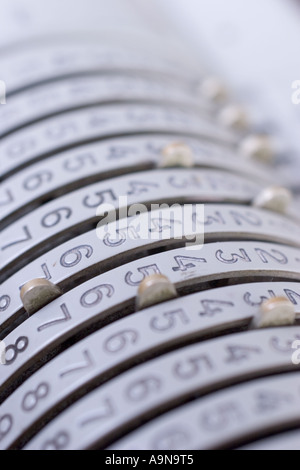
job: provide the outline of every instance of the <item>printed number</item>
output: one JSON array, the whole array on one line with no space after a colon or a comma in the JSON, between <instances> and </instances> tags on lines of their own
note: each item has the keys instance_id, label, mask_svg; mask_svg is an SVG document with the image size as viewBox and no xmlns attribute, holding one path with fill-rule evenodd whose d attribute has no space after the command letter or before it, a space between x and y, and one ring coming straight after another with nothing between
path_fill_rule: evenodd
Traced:
<instances>
[{"instance_id":1,"label":"printed number","mask_svg":"<svg viewBox=\"0 0 300 470\"><path fill-rule=\"evenodd\" d=\"M103 190L105 191L100 191L93 193L96 197L94 202L91 201L91 196L89 195L84 197L83 201L83 205L86 207L91 208L95 208L105 203L108 198L114 201L118 200L115 194L112 190ZM109 197L106 197L105 194L109 194Z\"/></svg>"},{"instance_id":2,"label":"printed number","mask_svg":"<svg viewBox=\"0 0 300 470\"><path fill-rule=\"evenodd\" d=\"M9 307L11 300L11 299L8 295L4 295L0 297L0 312L4 312Z\"/></svg>"},{"instance_id":3,"label":"printed number","mask_svg":"<svg viewBox=\"0 0 300 470\"><path fill-rule=\"evenodd\" d=\"M189 178L181 178L176 176L172 176L168 178L168 182L170 186L175 188L178 189L184 189L190 187L190 186L199 188L201 187L203 183L201 181L197 176L193 176Z\"/></svg>"},{"instance_id":4,"label":"printed number","mask_svg":"<svg viewBox=\"0 0 300 470\"><path fill-rule=\"evenodd\" d=\"M22 229L24 232L26 236L26 237L12 242L2 247L1 250L3 251L10 247L20 243L28 241L32 239L32 237L27 226L22 227Z\"/></svg>"},{"instance_id":5,"label":"printed number","mask_svg":"<svg viewBox=\"0 0 300 470\"><path fill-rule=\"evenodd\" d=\"M61 432L57 433L55 437L44 442L42 446L42 450L61 450L65 448L66 448L70 441L70 437L68 433L64 431L59 431Z\"/></svg>"},{"instance_id":6,"label":"printed number","mask_svg":"<svg viewBox=\"0 0 300 470\"><path fill-rule=\"evenodd\" d=\"M268 258L270 258L278 263L282 265L284 265L288 263L288 258L281 252L277 250L273 249L269 252L266 250L258 248L255 248L256 253L257 253L261 260L264 264L268 264L269 263Z\"/></svg>"},{"instance_id":7,"label":"printed number","mask_svg":"<svg viewBox=\"0 0 300 470\"><path fill-rule=\"evenodd\" d=\"M61 256L60 261L61 266L66 267L73 267L77 265L82 259L82 251L84 250L86 251L85 256L86 258L90 258L92 256L93 252L93 248L89 245L82 245L71 249L66 252ZM69 258L69 261L66 259Z\"/></svg>"},{"instance_id":8,"label":"printed number","mask_svg":"<svg viewBox=\"0 0 300 470\"><path fill-rule=\"evenodd\" d=\"M134 382L127 388L126 395L131 401L140 401L146 398L150 393L154 393L159 391L161 387L161 380L156 377L152 376Z\"/></svg>"},{"instance_id":9,"label":"printed number","mask_svg":"<svg viewBox=\"0 0 300 470\"><path fill-rule=\"evenodd\" d=\"M46 398L48 394L50 389L48 384L44 382L40 384L39 384L37 388L36 389L25 394L25 395L22 402L22 409L27 412L32 410L37 406L38 402L44 398Z\"/></svg>"},{"instance_id":10,"label":"printed number","mask_svg":"<svg viewBox=\"0 0 300 470\"><path fill-rule=\"evenodd\" d=\"M52 277L48 268L47 264L45 263L44 262L41 266L41 268L45 276L46 281L47 280L50 280Z\"/></svg>"},{"instance_id":11,"label":"printed number","mask_svg":"<svg viewBox=\"0 0 300 470\"><path fill-rule=\"evenodd\" d=\"M0 442L10 431L12 427L13 423L13 419L11 415L7 414L0 417Z\"/></svg>"},{"instance_id":12,"label":"printed number","mask_svg":"<svg viewBox=\"0 0 300 470\"><path fill-rule=\"evenodd\" d=\"M125 277L125 281L128 285L133 286L138 286L143 279L148 276L152 274L161 274L160 270L156 264L155 264L143 267L137 269L138 272L142 274L142 276L140 280L135 281L133 278L133 273L130 271L126 273Z\"/></svg>"},{"instance_id":13,"label":"printed number","mask_svg":"<svg viewBox=\"0 0 300 470\"><path fill-rule=\"evenodd\" d=\"M127 193L127 195L133 196L134 195L139 195L142 193L147 192L152 188L159 188L159 184L154 183L140 182L136 181L133 181L128 183L128 185L130 189Z\"/></svg>"},{"instance_id":14,"label":"printed number","mask_svg":"<svg viewBox=\"0 0 300 470\"><path fill-rule=\"evenodd\" d=\"M260 296L260 300L256 302L253 300L251 300L252 295L251 292L247 292L245 293L243 298L246 304L252 306L259 306L268 299L276 297L276 296L273 290L268 290L268 293L269 297L267 296Z\"/></svg>"},{"instance_id":15,"label":"printed number","mask_svg":"<svg viewBox=\"0 0 300 470\"><path fill-rule=\"evenodd\" d=\"M41 325L37 328L37 331L40 332L47 328L54 326L63 322L65 322L71 320L71 315L65 303L64 303L60 305L60 307L63 313L63 317L57 318L59 319L52 320Z\"/></svg>"},{"instance_id":16,"label":"printed number","mask_svg":"<svg viewBox=\"0 0 300 470\"><path fill-rule=\"evenodd\" d=\"M201 304L203 308L203 310L199 312L200 317L201 316L205 316L212 317L217 314L219 313L223 313L226 306L227 307L233 307L235 303L231 302L205 299L200 301Z\"/></svg>"},{"instance_id":17,"label":"printed number","mask_svg":"<svg viewBox=\"0 0 300 470\"><path fill-rule=\"evenodd\" d=\"M84 154L82 155L76 155L76 156L66 160L63 164L63 168L68 171L72 172L73 171L78 171L82 169L86 164L87 163L92 165L96 165L96 160L92 154Z\"/></svg>"},{"instance_id":18,"label":"printed number","mask_svg":"<svg viewBox=\"0 0 300 470\"><path fill-rule=\"evenodd\" d=\"M48 139L55 140L59 140L67 138L70 135L75 134L77 130L77 126L76 123L71 122L68 122L56 125L55 125L46 129L46 136Z\"/></svg>"},{"instance_id":19,"label":"printed number","mask_svg":"<svg viewBox=\"0 0 300 470\"><path fill-rule=\"evenodd\" d=\"M152 330L159 331L167 331L175 327L178 322L182 324L189 324L189 319L186 313L183 309L178 309L173 311L165 312L159 317L153 317L150 322L150 326Z\"/></svg>"},{"instance_id":20,"label":"printed number","mask_svg":"<svg viewBox=\"0 0 300 470\"><path fill-rule=\"evenodd\" d=\"M81 296L80 301L81 305L86 308L93 307L97 305L102 301L103 295L102 290L106 291L106 295L109 299L114 293L114 289L112 285L108 284L104 284L95 287L87 291Z\"/></svg>"},{"instance_id":21,"label":"printed number","mask_svg":"<svg viewBox=\"0 0 300 470\"><path fill-rule=\"evenodd\" d=\"M178 429L168 429L164 431L156 437L153 443L152 448L155 450L162 450L166 449L171 450L179 450L187 447L192 438L189 430L183 429Z\"/></svg>"},{"instance_id":22,"label":"printed number","mask_svg":"<svg viewBox=\"0 0 300 470\"><path fill-rule=\"evenodd\" d=\"M262 353L262 352L261 348L257 347L243 346L234 345L230 345L225 347L225 349L228 354L228 355L225 360L226 363L234 363L245 360L249 359L249 357L253 354L258 355Z\"/></svg>"},{"instance_id":23,"label":"printed number","mask_svg":"<svg viewBox=\"0 0 300 470\"><path fill-rule=\"evenodd\" d=\"M18 158L23 156L27 152L35 147L35 140L31 139L23 140L16 142L11 146L7 149L7 156L10 158Z\"/></svg>"},{"instance_id":24,"label":"printed number","mask_svg":"<svg viewBox=\"0 0 300 470\"><path fill-rule=\"evenodd\" d=\"M240 254L235 253L231 253L231 258L229 259L225 259L223 256L224 251L222 250L218 250L216 253L216 258L220 261L227 264L234 264L238 262L240 260L246 262L251 262L251 260L250 258L244 249L241 249L239 250Z\"/></svg>"},{"instance_id":25,"label":"printed number","mask_svg":"<svg viewBox=\"0 0 300 470\"><path fill-rule=\"evenodd\" d=\"M134 330L125 330L111 336L105 341L104 345L104 349L109 352L111 353L115 353L123 350L126 345L129 344L135 344L138 338L138 333Z\"/></svg>"},{"instance_id":26,"label":"printed number","mask_svg":"<svg viewBox=\"0 0 300 470\"><path fill-rule=\"evenodd\" d=\"M11 191L8 189L6 189L5 192L7 196L8 197L4 200L0 201L0 206L6 205L9 204L14 201L14 198Z\"/></svg>"},{"instance_id":27,"label":"printed number","mask_svg":"<svg viewBox=\"0 0 300 470\"><path fill-rule=\"evenodd\" d=\"M212 370L213 366L211 361L209 357L205 355L200 355L195 357L187 358L187 360L175 363L174 372L176 376L182 379L188 379L192 378L201 372L203 366L208 370Z\"/></svg>"},{"instance_id":28,"label":"printed number","mask_svg":"<svg viewBox=\"0 0 300 470\"><path fill-rule=\"evenodd\" d=\"M293 395L269 391L260 391L256 393L255 398L256 404L255 408L257 413L269 412L280 409L283 405L289 405L293 400Z\"/></svg>"},{"instance_id":29,"label":"printed number","mask_svg":"<svg viewBox=\"0 0 300 470\"><path fill-rule=\"evenodd\" d=\"M63 213L65 213L65 219L69 219L72 214L72 210L70 208L66 207L62 207L45 215L42 219L41 221L41 225L46 228L50 228L56 226L61 221Z\"/></svg>"},{"instance_id":30,"label":"printed number","mask_svg":"<svg viewBox=\"0 0 300 470\"><path fill-rule=\"evenodd\" d=\"M280 338L275 336L270 339L270 344L272 348L281 353L284 353L291 354L292 344L293 346L294 341L300 340L300 335L294 335L294 339L284 340L281 345L281 340Z\"/></svg>"},{"instance_id":31,"label":"printed number","mask_svg":"<svg viewBox=\"0 0 300 470\"><path fill-rule=\"evenodd\" d=\"M226 225L226 221L224 220L223 216L219 211L215 211L214 214L215 215L211 215L205 216L204 220L200 219L197 213L194 213L192 217L192 220L197 223L201 224L203 223L205 227L213 224L217 224Z\"/></svg>"},{"instance_id":32,"label":"printed number","mask_svg":"<svg viewBox=\"0 0 300 470\"><path fill-rule=\"evenodd\" d=\"M28 190L29 191L37 190L44 182L50 182L53 176L51 172L49 171L43 171L38 173L37 173L26 178L23 184L24 189Z\"/></svg>"},{"instance_id":33,"label":"printed number","mask_svg":"<svg viewBox=\"0 0 300 470\"><path fill-rule=\"evenodd\" d=\"M80 420L80 427L84 427L85 426L93 423L96 421L101 421L108 418L112 417L114 414L114 409L110 399L106 398L108 399L104 399L102 404L97 409L90 412L87 416Z\"/></svg>"},{"instance_id":34,"label":"printed number","mask_svg":"<svg viewBox=\"0 0 300 470\"><path fill-rule=\"evenodd\" d=\"M236 224L236 225L241 226L244 224L248 225L257 226L262 226L263 222L257 214L253 214L249 212L246 212L242 214L236 211L229 211L229 212L233 219Z\"/></svg>"},{"instance_id":35,"label":"printed number","mask_svg":"<svg viewBox=\"0 0 300 470\"><path fill-rule=\"evenodd\" d=\"M133 147L129 148L123 147L113 146L109 148L109 153L107 158L110 159L117 159L127 157L127 155L136 153L136 149Z\"/></svg>"},{"instance_id":36,"label":"printed number","mask_svg":"<svg viewBox=\"0 0 300 470\"><path fill-rule=\"evenodd\" d=\"M8 345L6 348L6 361L5 365L9 365L13 363L16 359L18 355L19 354L23 352L27 349L29 342L29 341L28 337L22 336L23 337L19 337L13 345ZM11 351L13 353L11 358L7 358L8 352Z\"/></svg>"},{"instance_id":37,"label":"printed number","mask_svg":"<svg viewBox=\"0 0 300 470\"><path fill-rule=\"evenodd\" d=\"M225 429L232 423L240 423L243 419L243 414L240 408L237 404L232 402L229 402L218 405L216 409L212 409L204 412L200 417L200 422L203 428L211 432L218 431Z\"/></svg>"},{"instance_id":38,"label":"printed number","mask_svg":"<svg viewBox=\"0 0 300 470\"><path fill-rule=\"evenodd\" d=\"M200 258L184 256L175 256L174 259L177 264L177 266L176 267L172 267L172 270L175 272L179 271L184 272L188 270L188 269L195 268L197 265L194 263L207 263L207 262L204 258Z\"/></svg>"},{"instance_id":39,"label":"printed number","mask_svg":"<svg viewBox=\"0 0 300 470\"><path fill-rule=\"evenodd\" d=\"M59 373L59 376L62 378L72 373L84 370L85 369L92 367L94 364L94 362L88 350L83 350L83 355L85 362L78 363L67 368Z\"/></svg>"}]
</instances>

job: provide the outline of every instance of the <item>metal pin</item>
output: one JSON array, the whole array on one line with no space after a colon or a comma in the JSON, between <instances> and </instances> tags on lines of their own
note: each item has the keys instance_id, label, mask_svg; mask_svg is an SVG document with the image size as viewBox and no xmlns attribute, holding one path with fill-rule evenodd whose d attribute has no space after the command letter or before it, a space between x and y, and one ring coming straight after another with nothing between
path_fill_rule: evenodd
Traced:
<instances>
[{"instance_id":1,"label":"metal pin","mask_svg":"<svg viewBox=\"0 0 300 470\"><path fill-rule=\"evenodd\" d=\"M225 101L228 96L227 90L226 89L223 83L216 77L207 77L202 83L200 87L201 94L206 98L211 101L216 103L220 103Z\"/></svg>"},{"instance_id":2,"label":"metal pin","mask_svg":"<svg viewBox=\"0 0 300 470\"><path fill-rule=\"evenodd\" d=\"M20 292L21 300L26 311L30 315L34 313L61 295L61 290L55 285L48 280L42 279L37 278L29 281L24 284Z\"/></svg>"},{"instance_id":3,"label":"metal pin","mask_svg":"<svg viewBox=\"0 0 300 470\"><path fill-rule=\"evenodd\" d=\"M193 152L190 147L186 144L181 142L176 142L169 144L163 148L162 153L162 159L159 163L159 167L172 167L176 166L187 167L193 167L195 162L194 161L194 156Z\"/></svg>"},{"instance_id":4,"label":"metal pin","mask_svg":"<svg viewBox=\"0 0 300 470\"><path fill-rule=\"evenodd\" d=\"M270 139L268 136L258 135L250 135L243 140L240 145L240 153L246 158L260 161L264 163L269 163L273 160L274 156L274 150Z\"/></svg>"},{"instance_id":5,"label":"metal pin","mask_svg":"<svg viewBox=\"0 0 300 470\"><path fill-rule=\"evenodd\" d=\"M294 305L285 297L274 297L276 298L269 299L262 303L260 308L259 315L254 321L254 325L258 328L263 328L276 326L280 326L291 325L295 323L296 317L296 310Z\"/></svg>"},{"instance_id":6,"label":"metal pin","mask_svg":"<svg viewBox=\"0 0 300 470\"><path fill-rule=\"evenodd\" d=\"M136 306L137 310L139 310L173 298L177 297L177 292L174 286L167 277L161 274L154 274L147 277L139 284L138 293L136 301Z\"/></svg>"},{"instance_id":7,"label":"metal pin","mask_svg":"<svg viewBox=\"0 0 300 470\"><path fill-rule=\"evenodd\" d=\"M285 213L292 200L292 196L291 192L287 189L283 187L277 186L272 186L265 189L260 193L258 195L254 200L252 204L255 207L267 209L280 213Z\"/></svg>"},{"instance_id":8,"label":"metal pin","mask_svg":"<svg viewBox=\"0 0 300 470\"><path fill-rule=\"evenodd\" d=\"M234 130L241 131L245 131L248 126L248 119L245 111L240 106L236 105L229 105L221 110L218 116L218 120L221 125L227 128Z\"/></svg>"}]
</instances>

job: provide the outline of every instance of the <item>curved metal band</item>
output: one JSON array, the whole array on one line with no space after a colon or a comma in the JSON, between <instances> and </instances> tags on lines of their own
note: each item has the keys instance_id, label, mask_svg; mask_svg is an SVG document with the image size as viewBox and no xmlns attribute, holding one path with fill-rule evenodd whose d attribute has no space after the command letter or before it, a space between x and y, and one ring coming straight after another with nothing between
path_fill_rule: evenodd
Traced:
<instances>
[{"instance_id":1,"label":"curved metal band","mask_svg":"<svg viewBox=\"0 0 300 470\"><path fill-rule=\"evenodd\" d=\"M230 286L194 294L155 306L129 316L90 335L55 358L34 374L12 394L7 399L1 406L1 413L11 415L13 423L10 431L0 442L0 448L6 448L17 442L26 434L26 439L39 429L41 421L44 424L48 419L74 401L108 377L113 377L135 365L137 360L144 362L173 348L182 347L191 341L200 340L212 334L217 335L228 330L244 328L257 313L261 302L268 297L283 295L288 296L295 305L296 309L300 312L300 289L298 283L265 283ZM238 351L244 359L242 363L244 367L247 354L257 361L265 351L247 349L247 334L241 343L245 346ZM272 330L273 339L266 348L271 350L272 361L278 361L277 351L274 345L284 343L277 335L278 331ZM36 391L40 384L47 384L47 393L41 400L35 399L29 391ZM217 357L220 363L222 355L217 356L215 350L216 344L230 342L235 343L235 336L212 342L213 360ZM223 376L223 365L219 364L219 368L209 371L220 380ZM255 338L255 344L265 349L260 338L266 334L259 332ZM200 346L207 354L206 346L210 347L210 341ZM225 362L226 375L230 372L230 366ZM244 373L237 362L237 373ZM280 370L284 370L284 365L280 365ZM123 375L121 375L121 385L123 382ZM250 333L251 339L255 333Z\"/></svg>"},{"instance_id":2,"label":"curved metal band","mask_svg":"<svg viewBox=\"0 0 300 470\"><path fill-rule=\"evenodd\" d=\"M123 50L119 47L109 46L101 46L93 44L63 44L59 42L55 44L50 44L24 51L24 50L2 57L1 77L9 84L8 94L15 94L25 89L32 88L40 84L58 80L62 78L101 72L102 74L113 71L134 71L142 75L143 73L158 76L167 76L180 83L191 83L191 72L186 68L170 62L149 53L146 58L144 52Z\"/></svg>"},{"instance_id":3,"label":"curved metal band","mask_svg":"<svg viewBox=\"0 0 300 470\"><path fill-rule=\"evenodd\" d=\"M174 136L144 136L113 139L103 142L89 144L59 154L43 161L38 162L8 178L1 184L0 195L0 226L4 227L29 211L35 209L38 204L91 183L123 174L136 172L142 169L152 169L160 164L162 157L161 152L166 146L174 141ZM270 172L266 173L266 168L246 161L241 161L236 154L216 144L184 138L180 140L188 145L194 154L195 167L208 168L227 171L235 174L239 174L267 186L273 185L277 178Z\"/></svg>"},{"instance_id":4,"label":"curved metal band","mask_svg":"<svg viewBox=\"0 0 300 470\"><path fill-rule=\"evenodd\" d=\"M1 267L4 273L8 275L17 270L26 258L26 264L39 254L75 235L89 229L97 223L108 211L111 216L119 210L119 217L127 217L129 211L133 212L139 208L138 204L150 205L154 203L197 202L230 202L249 203L253 198L260 188L259 184L249 181L245 178L235 175L228 175L224 179L224 173L212 170L200 169L187 170L181 169L174 169L169 171L159 170L148 172L141 172L90 185L43 205L3 230L1 240L1 250L2 254Z\"/></svg>"},{"instance_id":5,"label":"curved metal band","mask_svg":"<svg viewBox=\"0 0 300 470\"><path fill-rule=\"evenodd\" d=\"M274 349L275 340L282 344L289 344L300 332L300 327L278 329L240 333L190 346L154 359L147 363L140 365L103 385L74 404L42 429L31 445L40 447L38 443L43 443L62 430L67 431L69 436L68 449L84 449L96 446L103 447L140 423L200 395L213 392L223 387L272 373L296 370L296 366L291 363L290 354ZM22 404L26 406L26 397ZM211 394L207 400L213 399ZM49 391L51 386L48 381L48 385ZM193 423L198 422L194 417ZM198 409L195 416L199 416Z\"/></svg>"},{"instance_id":6,"label":"curved metal band","mask_svg":"<svg viewBox=\"0 0 300 470\"><path fill-rule=\"evenodd\" d=\"M0 177L5 177L36 161L47 157L61 151L92 141L119 136L143 133L167 133L177 135L185 135L189 137L198 137L231 146L235 144L237 140L236 136L220 127L216 127L215 123L207 116L202 116L198 113L189 111L174 106L162 106L151 104L143 105L133 104L97 106L93 108L67 112L62 115L50 118L19 131L2 139L0 148L1 168Z\"/></svg>"},{"instance_id":7,"label":"curved metal band","mask_svg":"<svg viewBox=\"0 0 300 470\"><path fill-rule=\"evenodd\" d=\"M218 392L175 410L136 431L127 437L113 445L110 449L145 449L159 450L164 449L176 450L183 449L214 449L227 446L231 447L243 441L277 429L287 429L300 421L299 374L292 374L271 378L264 378L249 384L240 385L224 391ZM40 435L27 447L36 448L43 445L44 441L40 440Z\"/></svg>"},{"instance_id":8,"label":"curved metal band","mask_svg":"<svg viewBox=\"0 0 300 470\"><path fill-rule=\"evenodd\" d=\"M25 91L9 98L9 107L0 106L0 133L2 137L19 129L54 115L58 115L64 112L85 107L114 102L126 102L130 101L155 102L175 104L201 111L205 114L211 114L213 110L200 96L196 102L192 87L181 85L166 77L141 76L128 72L124 73L92 74L90 76L78 77L73 77L34 87L30 92Z\"/></svg>"},{"instance_id":9,"label":"curved metal band","mask_svg":"<svg viewBox=\"0 0 300 470\"><path fill-rule=\"evenodd\" d=\"M195 237L189 235L197 234L197 243L219 240L238 240L249 239L263 241L274 241L299 247L299 236L300 228L279 215L248 207L220 204L207 204L195 219L195 227L191 231L191 223L193 216L182 207L173 207L170 214L170 209L163 209L123 220L103 226L79 236L51 250L22 268L10 278L4 281L1 288L0 305L0 338L20 323L21 319L25 320L27 316L22 309L22 304L18 292L18 287L23 285L31 279L45 277L55 284L60 286L64 292L74 288L84 280L92 277L99 271L103 272L142 256L149 250L174 246L179 243L191 243ZM187 255L193 255L193 251L186 250ZM192 207L192 213L196 216L196 209ZM190 216L190 220L185 219Z\"/></svg>"},{"instance_id":10,"label":"curved metal band","mask_svg":"<svg viewBox=\"0 0 300 470\"><path fill-rule=\"evenodd\" d=\"M259 280L264 278L300 280L300 258L297 250L268 243L256 242L225 242L205 245L196 256L194 251L192 256L187 255L187 250L182 248L143 258L100 275L84 283L53 301L33 315L5 338L5 343L8 350L6 356L7 362L0 377L0 391L3 396L25 378L24 373L38 366L37 359L42 357L45 362L67 339L79 337L80 333L107 324L116 318L116 313L120 317L133 310L133 305L140 282L148 275L155 273L163 273L181 291L188 288L189 293L193 285L204 289L210 281L224 280L236 283ZM15 352L22 337L21 353Z\"/></svg>"}]
</instances>

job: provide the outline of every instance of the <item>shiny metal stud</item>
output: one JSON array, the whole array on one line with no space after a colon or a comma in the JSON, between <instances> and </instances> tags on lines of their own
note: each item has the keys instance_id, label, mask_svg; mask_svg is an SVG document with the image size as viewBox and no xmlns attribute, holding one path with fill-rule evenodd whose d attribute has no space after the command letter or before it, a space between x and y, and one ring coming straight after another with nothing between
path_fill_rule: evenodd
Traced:
<instances>
[{"instance_id":1,"label":"shiny metal stud","mask_svg":"<svg viewBox=\"0 0 300 470\"><path fill-rule=\"evenodd\" d=\"M159 163L159 167L163 168L168 167L172 167L177 166L189 168L194 166L195 161L194 160L194 156L193 152L190 147L186 144L181 142L175 142L169 144L163 148L162 153L162 158Z\"/></svg>"},{"instance_id":2,"label":"shiny metal stud","mask_svg":"<svg viewBox=\"0 0 300 470\"><path fill-rule=\"evenodd\" d=\"M255 326L259 328L264 328L269 327L291 325L295 323L296 317L296 312L295 307L290 300L285 297L274 297L276 298L269 299L262 303L260 309L259 314L255 320Z\"/></svg>"},{"instance_id":3,"label":"shiny metal stud","mask_svg":"<svg viewBox=\"0 0 300 470\"><path fill-rule=\"evenodd\" d=\"M227 99L228 95L227 89L226 88L222 82L216 77L207 77L202 83L200 87L201 94L207 99L212 102L218 103L222 103L223 102Z\"/></svg>"},{"instance_id":4,"label":"shiny metal stud","mask_svg":"<svg viewBox=\"0 0 300 470\"><path fill-rule=\"evenodd\" d=\"M259 161L263 163L271 163L274 157L274 151L271 140L268 136L260 135L250 135L243 140L240 145L240 151L241 155L248 159Z\"/></svg>"},{"instance_id":5,"label":"shiny metal stud","mask_svg":"<svg viewBox=\"0 0 300 470\"><path fill-rule=\"evenodd\" d=\"M291 192L287 189L283 187L277 186L272 186L265 189L260 193L258 195L253 201L252 205L255 207L267 209L275 212L282 213L286 212L292 200L292 196Z\"/></svg>"},{"instance_id":6,"label":"shiny metal stud","mask_svg":"<svg viewBox=\"0 0 300 470\"><path fill-rule=\"evenodd\" d=\"M161 274L154 274L149 276L148 276L141 282L139 286L138 291L136 302L136 306L137 310L139 310L159 303L176 297L177 293L176 289L167 277Z\"/></svg>"},{"instance_id":7,"label":"shiny metal stud","mask_svg":"<svg viewBox=\"0 0 300 470\"><path fill-rule=\"evenodd\" d=\"M247 115L244 109L237 105L228 105L219 112L218 119L219 123L224 127L234 130L239 131L245 131L249 126Z\"/></svg>"},{"instance_id":8,"label":"shiny metal stud","mask_svg":"<svg viewBox=\"0 0 300 470\"><path fill-rule=\"evenodd\" d=\"M30 315L34 313L61 295L61 290L55 285L48 280L42 279L37 278L29 281L24 284L20 292L21 301L22 301L24 308L27 312Z\"/></svg>"}]
</instances>

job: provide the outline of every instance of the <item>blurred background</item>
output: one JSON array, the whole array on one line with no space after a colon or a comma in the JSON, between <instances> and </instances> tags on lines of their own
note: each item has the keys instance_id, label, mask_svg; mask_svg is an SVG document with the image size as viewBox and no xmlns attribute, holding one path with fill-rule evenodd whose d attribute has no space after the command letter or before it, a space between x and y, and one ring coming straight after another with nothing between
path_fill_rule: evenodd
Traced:
<instances>
[{"instance_id":1,"label":"blurred background","mask_svg":"<svg viewBox=\"0 0 300 470\"><path fill-rule=\"evenodd\" d=\"M186 61L195 72L204 68L210 73L221 76L230 88L235 100L244 104L257 128L275 135L281 151L278 160L282 174L283 182L300 192L300 106L292 103L292 83L300 78L300 2L296 0L225 0L144 0L0 0L1 13L0 50L4 55L7 48L31 38L36 43L38 36L50 34L67 36L74 31L90 34L104 32L112 37L125 36L133 47L144 48L145 53L159 54L182 63Z\"/></svg>"}]
</instances>

